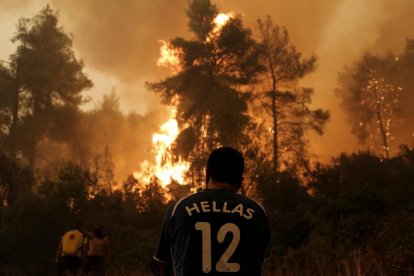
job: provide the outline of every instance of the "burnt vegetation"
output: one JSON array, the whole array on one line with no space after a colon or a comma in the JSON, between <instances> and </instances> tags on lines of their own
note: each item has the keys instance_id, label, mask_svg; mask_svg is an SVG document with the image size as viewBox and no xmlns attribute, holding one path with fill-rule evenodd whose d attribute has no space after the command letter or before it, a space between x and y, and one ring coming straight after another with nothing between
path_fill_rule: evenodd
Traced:
<instances>
[{"instance_id":1,"label":"burnt vegetation","mask_svg":"<svg viewBox=\"0 0 414 276\"><path fill-rule=\"evenodd\" d=\"M83 71L84 63L74 55L71 37L59 26L57 13L47 6L34 18L20 20L14 38L17 48L7 63L0 64L0 275L51 275L55 273L54 254L62 233L76 221L85 221L88 228L99 222L104 225L111 240L111 260L108 267L109 274L146 275L155 271L151 262L166 205L202 186L207 154L218 145L235 146L243 151L248 169L242 192L262 202L267 207L272 233L271 257L264 267L265 275L412 275L414 271L414 152L412 148L413 100L414 42L408 39L405 51L400 55L377 56L368 54L340 74L337 91L354 134L364 143L373 142L370 150L339 155L327 163L320 163L311 158L306 134L311 130L322 136L329 120L329 111L311 108L313 89L300 86L300 79L316 69L316 55L304 58L290 41L287 30L278 26L268 17L258 22L258 38L244 25L241 16L233 15L220 31L216 31L213 21L220 11L208 0L191 0L187 12L191 38L173 38L169 44L180 52L180 70L160 81L147 83L147 87L160 95L166 104L177 104L177 116L180 132L170 154L177 160L190 161L186 184L173 182L165 190L155 175L148 171L149 184L131 176L120 178L119 169L132 173L137 161L151 157L151 133L155 132L162 119L155 111L144 116L135 113L123 114L116 93L108 94L89 112L79 108L86 100L82 93L93 84Z\"/></svg>"}]
</instances>

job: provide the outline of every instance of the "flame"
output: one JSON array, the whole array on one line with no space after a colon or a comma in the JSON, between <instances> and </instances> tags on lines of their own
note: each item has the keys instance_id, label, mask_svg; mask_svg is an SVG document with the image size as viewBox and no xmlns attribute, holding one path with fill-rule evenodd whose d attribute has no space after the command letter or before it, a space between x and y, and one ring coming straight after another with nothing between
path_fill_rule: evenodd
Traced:
<instances>
[{"instance_id":1,"label":"flame","mask_svg":"<svg viewBox=\"0 0 414 276\"><path fill-rule=\"evenodd\" d=\"M180 62L180 56L182 52L179 48L175 48L172 44L165 41L161 40L160 41L161 45L160 50L161 57L157 60L157 66L162 67L170 67L174 69L175 71L179 71L181 69Z\"/></svg>"},{"instance_id":2,"label":"flame","mask_svg":"<svg viewBox=\"0 0 414 276\"><path fill-rule=\"evenodd\" d=\"M161 127L158 133L153 134L152 140L153 146L153 151L155 154L155 165L151 165L147 160L140 164L140 170L133 172L133 177L138 180L144 183L150 183L151 179L151 176L155 175L160 180L160 184L165 188L173 180L181 184L185 184L185 174L191 165L187 162L183 161L173 162L172 149L172 145L180 132L177 120L176 119L178 100L174 100L173 105L169 107L170 111L170 117ZM175 47L170 43L160 40L161 45L160 50L161 57L157 61L157 66L162 67L171 67L176 71L181 71L181 63L180 58L183 53L181 49ZM233 13L219 13L213 21L215 26L210 35L215 36L232 17L233 19Z\"/></svg>"},{"instance_id":3,"label":"flame","mask_svg":"<svg viewBox=\"0 0 414 276\"><path fill-rule=\"evenodd\" d=\"M217 26L221 26L221 27L225 25L229 19L233 17L233 13L231 12L229 13L222 13L218 14L214 20L214 22Z\"/></svg>"},{"instance_id":4,"label":"flame","mask_svg":"<svg viewBox=\"0 0 414 276\"><path fill-rule=\"evenodd\" d=\"M234 17L233 11L228 13L219 13L215 18L213 21L215 24L215 26L211 33L215 34L218 33L226 24L230 19Z\"/></svg>"},{"instance_id":5,"label":"flame","mask_svg":"<svg viewBox=\"0 0 414 276\"><path fill-rule=\"evenodd\" d=\"M178 162L174 162L171 152L171 148L180 131L179 130L178 123L176 119L176 115L177 111L176 106L170 106L170 118L160 127L160 131L152 135L153 151L155 154L155 164L152 165L147 161L142 162L140 166L140 171L133 172L133 177L145 183L149 183L151 180L151 176L154 175L160 180L160 183L164 188L171 183L172 179L180 184L185 184L185 174L189 168L190 163L179 160Z\"/></svg>"}]
</instances>

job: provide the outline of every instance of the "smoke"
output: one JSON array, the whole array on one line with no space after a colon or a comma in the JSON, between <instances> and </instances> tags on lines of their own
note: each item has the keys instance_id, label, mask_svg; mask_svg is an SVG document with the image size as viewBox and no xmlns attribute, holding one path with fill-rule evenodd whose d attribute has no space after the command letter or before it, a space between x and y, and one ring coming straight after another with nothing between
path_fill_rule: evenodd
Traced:
<instances>
[{"instance_id":1,"label":"smoke","mask_svg":"<svg viewBox=\"0 0 414 276\"><path fill-rule=\"evenodd\" d=\"M27 6L27 5L29 2L29 0L2 0L0 3L0 8L3 10L17 10L22 8L23 7Z\"/></svg>"},{"instance_id":2,"label":"smoke","mask_svg":"<svg viewBox=\"0 0 414 276\"><path fill-rule=\"evenodd\" d=\"M76 46L82 55L94 69L114 74L125 82L132 82L152 75L157 71L156 62L159 55L160 39L168 39L178 35L182 35L186 28L186 20L184 12L187 1L135 0L116 1L112 0L91 0L87 1L79 0L68 1L60 0L54 0L54 4L61 12L62 18L75 34Z\"/></svg>"},{"instance_id":3,"label":"smoke","mask_svg":"<svg viewBox=\"0 0 414 276\"><path fill-rule=\"evenodd\" d=\"M343 112L339 107L339 100L334 94L334 90L337 84L337 72L343 70L344 66L350 66L365 53L369 51L376 54L382 55L391 51L401 53L406 41L406 37L414 36L414 26L410 23L408 10L414 11L413 1L397 1L393 2L387 1L368 0L364 1L346 0L339 3L334 9L329 21L323 28L318 46L315 50L319 57L319 67L316 73L309 79L309 83L314 86L316 91L315 104L332 110L332 120L324 137L313 137L313 146L323 155L328 156L343 151L352 151L359 148L356 137L350 135L350 127ZM398 24L399 28L394 29Z\"/></svg>"},{"instance_id":4,"label":"smoke","mask_svg":"<svg viewBox=\"0 0 414 276\"><path fill-rule=\"evenodd\" d=\"M309 134L310 144L314 154L324 160L343 151L354 151L361 147L355 137L351 135L351 130L344 113L339 106L339 100L334 93L337 83L337 74L346 66L352 64L367 51L382 55L389 52L401 53L405 45L406 37L414 37L414 24L412 24L412 14L414 10L414 1L406 0L389 1L385 0L333 0L309 1L305 0L295 1L280 0L276 1L266 0L253 1L243 0L220 0L219 5L228 9L234 9L245 16L245 22L254 28L255 19L268 13L278 25L285 26L288 30L292 41L306 58L313 52L318 56L318 69L303 80L302 85L313 87L315 91L313 102L314 107L327 109L331 110L331 119L323 136Z\"/></svg>"},{"instance_id":5,"label":"smoke","mask_svg":"<svg viewBox=\"0 0 414 276\"><path fill-rule=\"evenodd\" d=\"M344 114L339 107L339 101L334 92L337 82L337 75L346 65L350 65L367 51L379 54L390 52L402 53L406 37L414 37L414 24L412 24L412 14L414 10L414 1L410 0L320 0L316 1L302 0L293 1L289 0L212 0L222 12L233 11L242 15L245 25L251 28L257 34L256 20L270 14L275 23L288 29L292 42L305 58L314 53L318 56L318 68L314 73L303 80L302 85L315 88L314 107L331 110L332 117L324 137L309 135L313 153L325 160L339 152L356 150L359 146L356 139L352 136ZM168 1L128 0L119 1L111 0L71 0L52 0L52 7L59 10L61 22L65 29L74 34L74 45L77 51L77 56L83 58L92 78L96 84L95 93L107 93L110 88L101 86L105 78L114 80L111 86L115 86L121 99L121 107L128 110L139 108L141 113L149 111L158 105L159 100L152 92L146 91L143 85L144 81L160 80L167 72L156 67L156 62L159 56L160 39L166 40L179 36L188 37L186 16L187 0ZM30 1L19 1L3 0L1 5L16 8L14 3L26 4ZM93 78L99 74L98 81Z\"/></svg>"}]
</instances>

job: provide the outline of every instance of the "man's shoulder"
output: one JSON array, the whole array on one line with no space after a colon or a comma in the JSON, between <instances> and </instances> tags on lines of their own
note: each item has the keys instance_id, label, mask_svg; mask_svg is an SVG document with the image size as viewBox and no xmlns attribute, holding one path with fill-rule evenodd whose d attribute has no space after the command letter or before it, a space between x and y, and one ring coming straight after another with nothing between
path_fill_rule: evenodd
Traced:
<instances>
[{"instance_id":1,"label":"man's shoulder","mask_svg":"<svg viewBox=\"0 0 414 276\"><path fill-rule=\"evenodd\" d=\"M84 236L84 234L80 231L77 229L72 229L68 231L61 237L63 238L65 238L69 237L70 239L77 238L83 238Z\"/></svg>"},{"instance_id":2,"label":"man's shoulder","mask_svg":"<svg viewBox=\"0 0 414 276\"><path fill-rule=\"evenodd\" d=\"M267 211L265 207L258 201L253 198L240 194L237 194L241 199L242 200L247 203L251 205L255 206L259 209L263 211L267 218Z\"/></svg>"}]
</instances>

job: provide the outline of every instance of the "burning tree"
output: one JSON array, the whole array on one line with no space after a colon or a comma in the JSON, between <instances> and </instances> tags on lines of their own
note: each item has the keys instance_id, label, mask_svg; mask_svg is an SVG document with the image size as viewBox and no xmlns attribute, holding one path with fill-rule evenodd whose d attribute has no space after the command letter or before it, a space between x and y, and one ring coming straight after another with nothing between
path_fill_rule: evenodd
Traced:
<instances>
[{"instance_id":1,"label":"burning tree","mask_svg":"<svg viewBox=\"0 0 414 276\"><path fill-rule=\"evenodd\" d=\"M380 145L381 152L384 157L388 158L390 154L390 142L394 139L393 130L401 123L402 119L400 108L400 100L404 89L392 81L397 72L398 58L390 56L382 58L367 54L351 68L347 68L339 76L339 86L336 92L342 101L342 107L348 115L348 120L351 124L352 129L352 133L356 135L361 143L365 143L368 137L372 140L371 149Z\"/></svg>"},{"instance_id":2,"label":"burning tree","mask_svg":"<svg viewBox=\"0 0 414 276\"><path fill-rule=\"evenodd\" d=\"M192 39L176 38L165 44L164 53L174 57L163 59L175 65L175 74L159 82L147 84L151 89L161 94L165 103L170 105L177 102L177 120L180 131L173 147L173 151L176 158L184 158L190 162L193 183L200 183L203 179L203 173L202 169L209 152L215 147L222 145L237 145L243 136L243 131L251 118L246 114L248 93L240 93L247 90L247 86L251 84L259 67L257 60L256 44L249 29L244 28L241 19L231 14L219 14L217 7L208 0L191 0L187 12L189 29L194 35Z\"/></svg>"}]
</instances>

